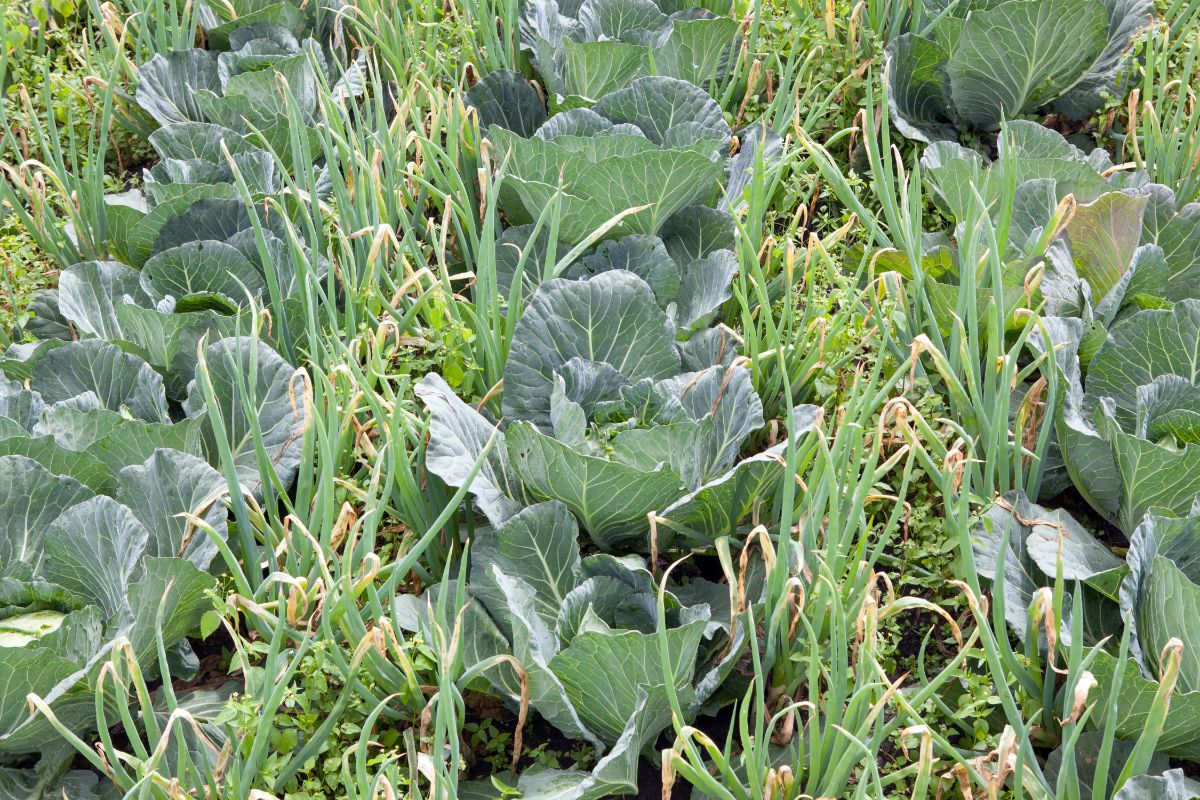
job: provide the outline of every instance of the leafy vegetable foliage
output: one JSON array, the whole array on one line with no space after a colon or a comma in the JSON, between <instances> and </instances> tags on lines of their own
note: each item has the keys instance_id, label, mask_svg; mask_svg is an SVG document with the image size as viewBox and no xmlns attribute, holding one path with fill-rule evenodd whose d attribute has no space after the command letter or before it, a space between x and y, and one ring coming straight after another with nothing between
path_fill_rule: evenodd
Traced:
<instances>
[{"instance_id":1,"label":"leafy vegetable foliage","mask_svg":"<svg viewBox=\"0 0 1200 800\"><path fill-rule=\"evenodd\" d=\"M1149 23L1154 4L1148 0L1002 0L963 0L945 10L923 31L908 32L889 45L889 103L895 125L907 137L928 142L957 139L960 130L996 131L1002 122L1033 112L1053 111L1078 120L1094 112L1124 84L1126 55L1136 33Z\"/></svg>"},{"instance_id":2,"label":"leafy vegetable foliage","mask_svg":"<svg viewBox=\"0 0 1200 800\"><path fill-rule=\"evenodd\" d=\"M0 755L41 751L52 732L44 715L30 716L24 698L32 692L46 700L61 723L78 732L95 723L93 685L115 646L126 640L147 672L157 671L159 645L169 652L176 678L195 670L197 662L186 640L211 602L206 594L215 583L207 571L224 563L217 556L227 536L227 479L212 464L220 463L218 437L230 448L241 484L236 491L260 493L265 479L287 487L295 473L306 422L304 375L288 365L266 345L244 337L228 337L208 345L182 407L170 397L164 374L115 343L101 338L13 345L0 365L0 443L0 672L5 678L0 704ZM91 303L89 310L100 329L115 331L130 297ZM269 467L264 475L250 429L260 429ZM221 412L199 399L206 382ZM101 264L91 274L112 276Z\"/></svg>"},{"instance_id":3,"label":"leafy vegetable foliage","mask_svg":"<svg viewBox=\"0 0 1200 800\"><path fill-rule=\"evenodd\" d=\"M718 105L702 89L685 81L666 77L641 77L601 98L591 107L572 108L548 119L534 89L513 72L491 73L471 90L468 98L480 112L481 122L501 156L500 204L511 224L526 225L536 222L543 211L553 204L559 240L565 244L579 243L598 231L607 239L632 234L657 235L675 218L687 219L687 207L699 204L733 210L740 207L748 173L761 156L768 167L782 146L776 133L754 125L739 134L741 153L733 159L726 158L732 133Z\"/></svg>"},{"instance_id":4,"label":"leafy vegetable foliage","mask_svg":"<svg viewBox=\"0 0 1200 800\"><path fill-rule=\"evenodd\" d=\"M591 774L529 770L519 780L526 791L537 791L545 781L562 782L566 797L584 797L600 787L608 793L633 791L639 754L671 720L670 692L693 714L728 674L739 655L744 635L731 624L728 588L701 581L667 589L661 621L655 582L640 557L581 556L575 519L564 504L553 500L525 507L477 543L470 558L469 583L464 592L453 581L434 588L426 598L405 597L405 625L416 630L428 624L429 610L444 592L463 607L462 641L468 667L511 653L525 669L529 702L538 713L569 737L587 741L607 753ZM521 682L509 665L503 664L485 673L494 691L516 706L522 699Z\"/></svg>"},{"instance_id":5,"label":"leafy vegetable foliage","mask_svg":"<svg viewBox=\"0 0 1200 800\"><path fill-rule=\"evenodd\" d=\"M561 109L578 106L630 85L637 77L653 75L679 79L703 87L723 79L737 53L738 23L725 16L717 16L706 9L650 0L563 0L529 0L521 5L520 40L553 96L552 105Z\"/></svg>"},{"instance_id":6,"label":"leafy vegetable foliage","mask_svg":"<svg viewBox=\"0 0 1200 800\"><path fill-rule=\"evenodd\" d=\"M563 734L607 752L591 773L528 769L516 783L526 795L588 798L635 791L639 755L671 721L673 700L691 717L710 700L743 651L745 633L732 623L729 588L699 580L667 587L660 616L655 582L641 553L711 545L720 538L745 536L747 522L768 514L785 473L785 441L742 460L742 451L764 424L762 401L718 316L738 270L736 222L750 179L772 168L783 146L778 134L757 125L734 134L716 102L697 83L715 85L726 68L737 26L697 9L663 8L645 0L588 0L575 8L540 0L523 6L522 38L550 95L549 108L521 74L504 70L488 74L466 94L495 153L499 206L509 224L496 243L495 288L510 309L521 309L506 354L500 423L460 400L438 374L426 375L414 390L431 412L425 467L451 487L466 487L487 523L474 537L463 582L445 582L420 599L399 597L408 629L421 630L440 603L462 610L464 662L484 670L490 689L516 708L522 700L522 681L505 656L521 664L530 705ZM785 428L797 441L819 425L819 409L804 405ZM578 543L581 528L600 553L587 554Z\"/></svg>"},{"instance_id":7,"label":"leafy vegetable foliage","mask_svg":"<svg viewBox=\"0 0 1200 800\"><path fill-rule=\"evenodd\" d=\"M1173 514L1186 514L1200 490L1200 441L1197 437L1200 410L1197 406L1200 354L1200 300L1184 300L1169 310L1143 310L1114 326L1081 378L1078 357L1068 360L1069 388L1056 431L1067 469L1080 492L1095 509L1130 535L1148 511L1157 508ZM1069 333L1063 336L1078 342L1083 326L1074 320L1061 324Z\"/></svg>"},{"instance_id":8,"label":"leafy vegetable foliage","mask_svg":"<svg viewBox=\"0 0 1200 800\"><path fill-rule=\"evenodd\" d=\"M1192 759L1200 757L1200 724L1196 721L1200 702L1200 659L1193 639L1200 587L1196 553L1200 551L1200 504L1175 517L1158 508L1146 514L1132 533L1127 554L1123 560L1065 512L1048 510L1015 493L994 505L976 528L975 556L981 573L1003 586L1006 620L1024 638L1034 592L1053 585L1059 570L1065 580L1084 582L1082 608L1069 611L1083 616L1084 646L1098 646L1090 670L1106 691L1120 684L1113 723L1118 736L1133 740L1139 736L1149 715L1170 642L1175 638L1183 644L1181 669L1157 748L1165 754ZM1123 623L1128 626L1129 659L1119 664L1116 643L1121 640ZM1064 622L1059 641L1070 644L1070 620ZM1107 703L1097 704L1100 725L1106 723ZM998 577L1001 558L1004 562L1003 577Z\"/></svg>"},{"instance_id":9,"label":"leafy vegetable foliage","mask_svg":"<svg viewBox=\"0 0 1200 800\"><path fill-rule=\"evenodd\" d=\"M1041 307L1046 315L1079 318L1086 324L1080 351L1084 369L1114 323L1145 308L1163 308L1182 300L1200 298L1200 228L1195 223L1200 204L1178 206L1170 188L1150 183L1144 174L1116 169L1108 153L1098 148L1087 154L1053 131L1031 122L1015 121L1003 125L997 143L998 158L989 164L977 152L945 140L927 147L920 162L936 203L957 223L954 236L927 233L922 240L921 268L925 275L929 303L940 328L948 333L958 312L958 286L964 278L955 241L984 212L998 225L1000 209L1012 204L1005 245L1004 298L1009 329L1020 328L1017 309ZM912 266L899 251L883 250L876 257L877 268L912 277ZM991 289L977 291L976 301L982 316L993 299Z\"/></svg>"},{"instance_id":10,"label":"leafy vegetable foliage","mask_svg":"<svg viewBox=\"0 0 1200 800\"><path fill-rule=\"evenodd\" d=\"M683 371L676 347L665 334L665 314L653 306L650 288L633 274L617 269L583 281L556 280L541 286L515 335L506 377L505 418L510 421L503 431L458 399L438 376L427 376L416 390L432 412L429 468L451 486L462 486L474 461L483 455L483 467L469 487L481 511L497 526L533 500L557 500L573 511L596 544L607 551L650 545L648 514L654 513L697 544L737 532L737 526L777 485L783 474L780 444L758 457L737 463L738 453L749 435L763 425L762 407L744 367L716 365L697 371ZM556 323L593 319L599 322L575 336L568 329L547 338L536 316L538 299L549 293L562 301ZM641 323L652 338L643 342L636 332L613 333L616 322L586 310L594 292L605 307L627 310L622 324ZM793 427L796 436L813 429L819 417L816 407L799 407ZM586 349L588 343L604 344L605 350ZM493 447L484 455L484 445L494 439Z\"/></svg>"}]
</instances>

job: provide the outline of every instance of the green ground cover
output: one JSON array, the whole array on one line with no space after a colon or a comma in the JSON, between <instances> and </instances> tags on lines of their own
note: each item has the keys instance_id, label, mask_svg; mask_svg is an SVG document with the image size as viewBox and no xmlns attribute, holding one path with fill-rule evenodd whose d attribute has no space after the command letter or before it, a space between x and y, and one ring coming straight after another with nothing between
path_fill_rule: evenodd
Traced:
<instances>
[{"instance_id":1,"label":"green ground cover","mask_svg":"<svg viewBox=\"0 0 1200 800\"><path fill-rule=\"evenodd\" d=\"M195 0L38 1L6 5L0 27L0 239L5 277L0 319L0 798L383 798L587 800L619 796L779 800L806 798L1200 798L1200 355L1200 4L1192 0L509 0Z\"/></svg>"}]
</instances>

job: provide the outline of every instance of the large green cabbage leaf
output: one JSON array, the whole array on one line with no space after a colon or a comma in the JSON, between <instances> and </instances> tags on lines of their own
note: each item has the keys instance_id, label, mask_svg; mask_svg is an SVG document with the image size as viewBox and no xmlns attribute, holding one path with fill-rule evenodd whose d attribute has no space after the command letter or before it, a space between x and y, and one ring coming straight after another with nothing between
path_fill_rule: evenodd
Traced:
<instances>
[{"instance_id":1,"label":"large green cabbage leaf","mask_svg":"<svg viewBox=\"0 0 1200 800\"><path fill-rule=\"evenodd\" d=\"M1123 87L1127 53L1138 31L1149 23L1154 4L1148 0L962 0L923 30L902 34L889 45L889 103L894 124L906 137L928 142L956 139L962 130L996 131L1002 122L1040 111L1054 111L1079 119L1097 110Z\"/></svg>"},{"instance_id":2,"label":"large green cabbage leaf","mask_svg":"<svg viewBox=\"0 0 1200 800\"><path fill-rule=\"evenodd\" d=\"M529 770L520 785L541 791L543 782L552 781L571 796L594 796L589 788L626 791L636 783L637 753L671 722L668 681L686 714L694 714L740 656L744 636L730 641L729 619L717 620L716 609L728 610L728 586L670 583L664 596L665 629L658 619L656 582L638 557L581 556L576 520L564 505L554 500L526 507L497 528L477 535L469 556L469 587L443 583L423 597L398 597L400 623L413 630L424 630L444 593L451 593L451 615L459 602L464 603L463 645L468 667L500 653L513 655L526 671L531 707L566 736L588 742L607 754L590 773ZM520 700L520 685L510 666L502 663L484 673L492 690L511 704Z\"/></svg>"},{"instance_id":3,"label":"large green cabbage leaf","mask_svg":"<svg viewBox=\"0 0 1200 800\"><path fill-rule=\"evenodd\" d=\"M1187 513L1200 490L1200 360L1200 300L1184 300L1169 310L1144 310L1115 325L1089 364L1086 378L1081 377L1077 359L1069 377L1071 382L1057 427L1058 439L1068 472L1079 491L1097 511L1130 534L1152 507L1178 514Z\"/></svg>"},{"instance_id":4,"label":"large green cabbage leaf","mask_svg":"<svg viewBox=\"0 0 1200 800\"><path fill-rule=\"evenodd\" d=\"M526 0L521 7L520 40L557 103L567 107L600 97L629 85L636 78L649 75L677 78L702 87L724 80L737 53L738 22L700 7L669 10L650 0L585 0L581 3L548 0Z\"/></svg>"},{"instance_id":5,"label":"large green cabbage leaf","mask_svg":"<svg viewBox=\"0 0 1200 800\"><path fill-rule=\"evenodd\" d=\"M736 534L740 523L758 507L771 502L784 470L781 445L739 463L740 452L751 435L764 424L762 406L745 368L720 364L686 372L667 312L656 303L653 288L633 272L613 268L580 280L554 279L539 285L514 332L504 382L504 430L456 398L440 377L426 376L416 390L432 412L426 466L450 486L462 486L489 441L493 443L469 488L479 509L497 526L534 500L556 500L569 508L598 547L609 551L651 547L649 514L663 519L660 545L669 546L675 533L702 547L720 536ZM801 436L815 429L820 417L814 406L797 408L793 434Z\"/></svg>"},{"instance_id":6,"label":"large green cabbage leaf","mask_svg":"<svg viewBox=\"0 0 1200 800\"><path fill-rule=\"evenodd\" d=\"M1083 609L1067 611L1083 615L1084 646L1095 647L1090 669L1105 692L1120 686L1112 721L1117 737L1136 741L1151 714L1162 666L1160 659L1169 640L1177 639L1183 643L1181 670L1156 749L1171 756L1194 759L1200 756L1200 642L1196 641L1195 619L1200 610L1200 503L1177 517L1160 508L1148 512L1133 531L1124 560L1115 555L1108 542L1098 538L1062 510L1050 510L1029 501L1018 492L998 501L986 512L974 531L974 553L980 574L992 580L998 597L1002 589L1006 620L1018 635L1025 637L1033 592L1053 585L1059 572L1065 580L1083 582ZM1123 625L1129 625L1129 657L1123 665L1117 661L1117 646ZM1110 703L1096 703L1097 724L1106 725ZM1059 643L1071 645L1069 619L1059 632ZM1003 577L997 576L1001 554L1005 559Z\"/></svg>"}]
</instances>

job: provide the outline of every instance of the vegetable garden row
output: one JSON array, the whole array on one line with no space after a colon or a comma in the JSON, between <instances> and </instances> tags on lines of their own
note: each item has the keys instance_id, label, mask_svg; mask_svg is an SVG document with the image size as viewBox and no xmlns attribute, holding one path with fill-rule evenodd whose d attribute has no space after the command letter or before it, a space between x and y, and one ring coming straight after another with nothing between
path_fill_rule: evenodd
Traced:
<instances>
[{"instance_id":1,"label":"vegetable garden row","mask_svg":"<svg viewBox=\"0 0 1200 800\"><path fill-rule=\"evenodd\" d=\"M621 795L759 800L950 797L1117 799L1200 797L1200 128L1200 3L1190 0L798 0L790 4L670 0L354 0L96 0L3 16L2 209L47 265L42 290L22 296L11 265L0 380L0 798L511 798L589 800ZM71 66L28 71L19 48L62 29Z\"/></svg>"}]
</instances>

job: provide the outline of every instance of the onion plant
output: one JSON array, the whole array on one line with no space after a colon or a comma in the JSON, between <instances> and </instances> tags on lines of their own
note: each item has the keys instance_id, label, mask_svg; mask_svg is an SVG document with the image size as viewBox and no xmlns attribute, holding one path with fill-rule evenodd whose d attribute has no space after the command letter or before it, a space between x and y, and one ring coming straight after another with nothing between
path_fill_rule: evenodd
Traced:
<instances>
[{"instance_id":1,"label":"onion plant","mask_svg":"<svg viewBox=\"0 0 1200 800\"><path fill-rule=\"evenodd\" d=\"M1147 39L1143 83L1131 92L1127 104L1129 131L1123 145L1123 153L1154 181L1173 188L1180 207L1200 198L1200 115L1196 114L1197 97L1195 87L1200 74L1200 42L1188 40L1181 44L1173 39L1173 27L1159 26ZM1173 78L1175 74L1182 74L1183 79Z\"/></svg>"},{"instance_id":2,"label":"onion plant","mask_svg":"<svg viewBox=\"0 0 1200 800\"><path fill-rule=\"evenodd\" d=\"M114 87L85 83L87 119L81 118L80 104L66 103L64 121L52 113L45 116L45 127L36 124L28 130L16 128L16 117L0 121L0 139L5 153L16 161L0 164L5 180L0 183L0 201L11 211L44 251L63 267L85 260L106 257L106 216L104 198L109 188L105 162L110 153L114 108ZM57 108L56 87L46 65L39 87L19 87L17 93L29 119L37 119L32 93L39 93L43 108Z\"/></svg>"},{"instance_id":3,"label":"onion plant","mask_svg":"<svg viewBox=\"0 0 1200 800\"><path fill-rule=\"evenodd\" d=\"M841 201L864 223L871 262L865 277L876 314L887 315L882 303L896 304L886 345L896 359L914 356L914 369L934 375L944 387L954 417L948 422L974 455L965 466L977 476L973 484L1002 491L1019 486L1036 493L1042 476L1041 464L1047 449L1052 426L1039 424L1038 408L1056 408L1064 392L1056 365L1046 354L1027 359L1027 348L1044 345L1036 320L1035 290L1040 277L1038 265L1018 277L1013 271L1029 269L1008 242L1016 191L1012 179L1002 189L998 207L988 208L978 195L957 224L957 258L963 272L956 285L945 283L944 271L933 275L927 238L925 190L920 163L907 170L897 149L892 146L887 112L877 121L873 92L869 92L862 118L863 141L871 168L871 185L878 212L864 205L825 148L804 136L817 166ZM1021 386L1039 389L1022 398L1013 394ZM1014 281L1019 288L1011 308Z\"/></svg>"}]
</instances>

